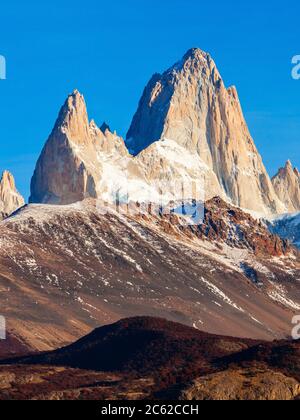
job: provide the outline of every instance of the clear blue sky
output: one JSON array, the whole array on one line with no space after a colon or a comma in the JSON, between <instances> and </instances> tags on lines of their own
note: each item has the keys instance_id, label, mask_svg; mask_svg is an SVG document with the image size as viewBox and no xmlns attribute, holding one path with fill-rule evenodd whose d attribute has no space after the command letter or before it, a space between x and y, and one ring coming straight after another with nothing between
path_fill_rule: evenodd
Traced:
<instances>
[{"instance_id":1,"label":"clear blue sky","mask_svg":"<svg viewBox=\"0 0 300 420\"><path fill-rule=\"evenodd\" d=\"M29 192L29 183L38 155L52 128L58 112L68 93L77 88L85 95L90 117L100 124L105 120L121 134L125 135L145 84L153 73L163 71L179 59L190 47L199 47L211 53L227 85L236 84L245 114L256 143L271 174L289 158L300 167L299 143L300 139L300 82L291 78L291 58L300 53L300 0L272 1L253 1L151 0L66 0L56 1L13 0L1 3L0 22L0 55L5 55L7 62L7 81L0 80L0 170L7 168L15 174L19 190L27 197Z\"/></svg>"}]
</instances>

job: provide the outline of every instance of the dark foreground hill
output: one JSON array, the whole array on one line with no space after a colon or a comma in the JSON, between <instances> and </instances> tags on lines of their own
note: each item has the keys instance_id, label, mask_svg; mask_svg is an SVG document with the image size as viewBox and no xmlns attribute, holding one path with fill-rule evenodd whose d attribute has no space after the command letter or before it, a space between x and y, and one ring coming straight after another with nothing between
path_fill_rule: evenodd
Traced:
<instances>
[{"instance_id":1,"label":"dark foreground hill","mask_svg":"<svg viewBox=\"0 0 300 420\"><path fill-rule=\"evenodd\" d=\"M22 355L27 354L33 350L29 347L29 346L22 342L16 337L12 334L8 333L5 340L0 340L0 359Z\"/></svg>"},{"instance_id":2,"label":"dark foreground hill","mask_svg":"<svg viewBox=\"0 0 300 420\"><path fill-rule=\"evenodd\" d=\"M0 399L14 398L65 399L144 399L149 398L198 399L295 399L300 395L299 360L300 344L296 342L278 342L270 343L212 335L178 324L155 318L141 317L123 320L115 324L100 328L70 346L48 353L3 361L0 370Z\"/></svg>"}]
</instances>

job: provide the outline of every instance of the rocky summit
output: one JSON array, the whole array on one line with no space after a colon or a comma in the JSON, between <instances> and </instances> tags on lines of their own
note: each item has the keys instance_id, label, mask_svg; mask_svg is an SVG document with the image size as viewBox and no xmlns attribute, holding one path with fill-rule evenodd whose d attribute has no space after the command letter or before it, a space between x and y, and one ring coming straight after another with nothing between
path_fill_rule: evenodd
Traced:
<instances>
[{"instance_id":1,"label":"rocky summit","mask_svg":"<svg viewBox=\"0 0 300 420\"><path fill-rule=\"evenodd\" d=\"M291 162L287 160L285 167L281 168L276 175L272 178L272 182L275 190L277 194L280 199L285 205L288 212L292 213L300 210L300 174L297 168L293 167Z\"/></svg>"},{"instance_id":2,"label":"rocky summit","mask_svg":"<svg viewBox=\"0 0 300 420\"><path fill-rule=\"evenodd\" d=\"M146 88L140 101L137 112L127 135L127 144L133 154L137 154L144 150L143 154L152 154L151 148L148 153L144 149L156 141L171 141L190 153L203 169L204 177L205 198L209 199L216 195L220 195L240 207L264 213L275 212L282 212L284 207L278 198L248 129L243 115L236 88L232 87L227 89L214 62L210 55L198 49L191 49L181 60L163 74L153 76ZM150 164L152 156L148 156L146 161ZM170 147L166 146L164 156Z\"/></svg>"},{"instance_id":3,"label":"rocky summit","mask_svg":"<svg viewBox=\"0 0 300 420\"><path fill-rule=\"evenodd\" d=\"M37 163L31 184L31 193L30 202L35 203L68 204L83 200L87 197L97 197L102 177L105 177L105 162L110 156L113 161L119 157L128 155L123 141L107 129L103 132L97 127L94 121L89 121L83 96L76 89L67 99L60 111L57 121ZM100 192L105 193L104 188Z\"/></svg>"},{"instance_id":4,"label":"rocky summit","mask_svg":"<svg viewBox=\"0 0 300 420\"><path fill-rule=\"evenodd\" d=\"M24 199L18 192L15 185L15 181L13 176L9 171L4 171L0 183L0 209L1 219L9 215L19 208L23 206L25 203Z\"/></svg>"},{"instance_id":5,"label":"rocky summit","mask_svg":"<svg viewBox=\"0 0 300 420\"><path fill-rule=\"evenodd\" d=\"M103 208L93 199L66 206L30 204L0 224L0 298L1 314L6 317L8 332L35 350L49 350L74 341L94 328L127 317L139 315L157 316L182 323L203 331L224 335L266 339L285 338L291 334L291 320L300 309L300 292L299 288L300 262L297 250L284 241L269 233L265 226L240 210L216 198L205 204L204 223L199 226L190 224L189 216L178 214L176 209L168 215L160 213L128 212L126 206L118 209L114 206Z\"/></svg>"}]
</instances>

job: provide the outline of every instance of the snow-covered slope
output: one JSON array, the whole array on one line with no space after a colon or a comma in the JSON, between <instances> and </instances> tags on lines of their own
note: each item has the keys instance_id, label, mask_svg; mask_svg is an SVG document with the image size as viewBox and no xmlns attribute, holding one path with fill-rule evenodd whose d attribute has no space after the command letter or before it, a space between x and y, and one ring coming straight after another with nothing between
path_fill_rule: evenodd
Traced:
<instances>
[{"instance_id":1,"label":"snow-covered slope","mask_svg":"<svg viewBox=\"0 0 300 420\"><path fill-rule=\"evenodd\" d=\"M191 181L197 182L200 193L193 198L202 199L204 186L203 175L207 169L199 157L180 146L176 142L168 141L151 146L148 151L135 158L129 154L122 138L109 131L108 126L104 124L100 130L94 121L89 122L88 115L84 98L78 91L74 91L67 99L61 110L53 130L39 158L31 184L30 203L70 204L88 198L97 198L109 203L126 202L167 203L171 200L182 199L182 184L188 186L189 196L184 198L192 198L193 192Z\"/></svg>"}]
</instances>

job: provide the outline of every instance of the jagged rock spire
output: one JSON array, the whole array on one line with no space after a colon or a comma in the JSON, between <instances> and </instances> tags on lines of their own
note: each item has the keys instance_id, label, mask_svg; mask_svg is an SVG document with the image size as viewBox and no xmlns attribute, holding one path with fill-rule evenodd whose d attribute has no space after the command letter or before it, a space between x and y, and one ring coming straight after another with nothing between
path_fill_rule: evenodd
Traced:
<instances>
[{"instance_id":1,"label":"jagged rock spire","mask_svg":"<svg viewBox=\"0 0 300 420\"><path fill-rule=\"evenodd\" d=\"M272 178L272 182L275 190L278 196L281 200L286 206L288 212L293 212L300 211L300 174L298 169L294 168L290 160L288 160L284 167L280 168L276 175Z\"/></svg>"},{"instance_id":2,"label":"jagged rock spire","mask_svg":"<svg viewBox=\"0 0 300 420\"><path fill-rule=\"evenodd\" d=\"M127 146L132 154L137 155L143 150L143 161L146 150L152 144L163 139L172 141L193 155L197 155L208 169L209 185L206 189L206 199L210 199L222 189L224 197L241 207L264 213L284 211L284 207L276 195L273 186L250 134L242 112L236 88L226 88L218 70L210 55L197 48L193 48L186 53L182 59L161 75L157 74L153 76L144 91L137 110L127 135ZM212 182L214 175L217 180Z\"/></svg>"}]
</instances>

